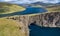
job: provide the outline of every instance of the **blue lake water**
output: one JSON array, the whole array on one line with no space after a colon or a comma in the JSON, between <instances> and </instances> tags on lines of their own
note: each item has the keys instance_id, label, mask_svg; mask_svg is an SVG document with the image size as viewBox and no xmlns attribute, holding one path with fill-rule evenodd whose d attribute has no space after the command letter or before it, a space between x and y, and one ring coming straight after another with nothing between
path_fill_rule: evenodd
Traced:
<instances>
[{"instance_id":1,"label":"blue lake water","mask_svg":"<svg viewBox=\"0 0 60 36\"><path fill-rule=\"evenodd\" d=\"M42 27L35 25L31 25L29 26L30 32L30 36L60 36L60 28L52 28L46 27Z\"/></svg>"},{"instance_id":2,"label":"blue lake water","mask_svg":"<svg viewBox=\"0 0 60 36\"><path fill-rule=\"evenodd\" d=\"M0 17L10 16L17 15L24 15L31 14L42 13L47 12L48 11L44 8L40 8L34 7L29 7L27 8L26 9L26 10L19 12L21 11L17 12L8 14L0 14Z\"/></svg>"}]
</instances>

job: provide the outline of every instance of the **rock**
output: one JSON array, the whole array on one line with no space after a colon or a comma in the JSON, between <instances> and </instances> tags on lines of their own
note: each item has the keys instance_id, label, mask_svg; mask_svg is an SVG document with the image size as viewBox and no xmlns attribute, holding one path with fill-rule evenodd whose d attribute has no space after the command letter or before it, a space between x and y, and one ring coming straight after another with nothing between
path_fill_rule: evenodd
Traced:
<instances>
[{"instance_id":1,"label":"rock","mask_svg":"<svg viewBox=\"0 0 60 36\"><path fill-rule=\"evenodd\" d=\"M28 25L30 25L30 23L33 23L34 21L36 21L36 25L38 25L38 26L52 27L53 26L53 27L59 27L57 25L56 26L54 26L59 19L60 18L60 12L54 12L54 13L37 14L35 16L21 15L17 17L17 16L16 17L15 16L13 20L15 19L18 20L19 22L22 22L26 26L28 27ZM49 17L49 16L52 16L52 17ZM50 19L52 19L50 20ZM53 17L54 17L54 18ZM52 21L52 22L51 22ZM58 23L59 23L59 22Z\"/></svg>"}]
</instances>

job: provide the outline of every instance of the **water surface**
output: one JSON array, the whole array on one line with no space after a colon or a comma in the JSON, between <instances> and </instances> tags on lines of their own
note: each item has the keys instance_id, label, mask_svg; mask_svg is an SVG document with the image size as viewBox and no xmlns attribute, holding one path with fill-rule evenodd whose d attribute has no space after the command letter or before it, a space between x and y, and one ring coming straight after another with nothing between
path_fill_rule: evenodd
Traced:
<instances>
[{"instance_id":1,"label":"water surface","mask_svg":"<svg viewBox=\"0 0 60 36\"><path fill-rule=\"evenodd\" d=\"M26 10L19 12L21 11L17 12L8 14L0 14L0 17L3 17L16 15L22 15L33 14L39 13L43 13L47 11L46 9L39 7L41 8L35 7L30 7L26 8Z\"/></svg>"},{"instance_id":2,"label":"water surface","mask_svg":"<svg viewBox=\"0 0 60 36\"><path fill-rule=\"evenodd\" d=\"M30 36L60 36L60 28L52 28L46 27L42 27L35 25L31 25L29 26L30 32Z\"/></svg>"}]
</instances>

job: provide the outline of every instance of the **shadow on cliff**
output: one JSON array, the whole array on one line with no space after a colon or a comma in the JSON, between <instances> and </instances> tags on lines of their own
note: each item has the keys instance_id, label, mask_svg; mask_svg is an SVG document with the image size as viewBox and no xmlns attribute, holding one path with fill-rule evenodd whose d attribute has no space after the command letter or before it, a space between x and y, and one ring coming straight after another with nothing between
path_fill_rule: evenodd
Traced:
<instances>
[{"instance_id":1,"label":"shadow on cliff","mask_svg":"<svg viewBox=\"0 0 60 36\"><path fill-rule=\"evenodd\" d=\"M33 36L60 36L60 28L55 28L43 27L38 26L34 23L31 23L29 27L30 31L29 30L30 34L28 35Z\"/></svg>"}]
</instances>

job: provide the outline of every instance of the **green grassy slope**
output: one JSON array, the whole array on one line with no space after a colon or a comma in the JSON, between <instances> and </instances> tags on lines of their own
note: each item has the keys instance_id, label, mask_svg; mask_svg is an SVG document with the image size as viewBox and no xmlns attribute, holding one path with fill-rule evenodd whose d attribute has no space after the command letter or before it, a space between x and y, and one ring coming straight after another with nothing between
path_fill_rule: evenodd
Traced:
<instances>
[{"instance_id":1,"label":"green grassy slope","mask_svg":"<svg viewBox=\"0 0 60 36\"><path fill-rule=\"evenodd\" d=\"M19 11L24 11L26 9L24 7L20 6L19 6L15 4L4 3L0 3L0 14L4 14L11 13Z\"/></svg>"},{"instance_id":2,"label":"green grassy slope","mask_svg":"<svg viewBox=\"0 0 60 36\"><path fill-rule=\"evenodd\" d=\"M49 11L47 12L60 12L60 5L55 5L57 6L49 6L45 8Z\"/></svg>"},{"instance_id":3,"label":"green grassy slope","mask_svg":"<svg viewBox=\"0 0 60 36\"><path fill-rule=\"evenodd\" d=\"M10 19L9 20L4 18L0 18L0 36L25 36L25 34L26 33L22 32L22 30L18 28L22 26L21 25L17 25L19 24L15 21Z\"/></svg>"}]
</instances>

